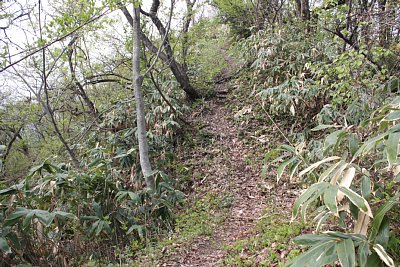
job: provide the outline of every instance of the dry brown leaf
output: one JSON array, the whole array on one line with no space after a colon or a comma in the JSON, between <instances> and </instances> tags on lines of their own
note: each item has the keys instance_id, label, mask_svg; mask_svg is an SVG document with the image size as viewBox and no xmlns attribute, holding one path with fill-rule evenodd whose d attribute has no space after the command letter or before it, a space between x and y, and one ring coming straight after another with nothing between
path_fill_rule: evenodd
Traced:
<instances>
[{"instance_id":1,"label":"dry brown leaf","mask_svg":"<svg viewBox=\"0 0 400 267\"><path fill-rule=\"evenodd\" d=\"M343 177L341 181L340 186L343 187L350 188L351 182L352 184L353 179L355 176L355 168L353 167L351 167L344 172ZM337 195L337 201L339 202L343 200L344 196L344 195L340 190Z\"/></svg>"},{"instance_id":2,"label":"dry brown leaf","mask_svg":"<svg viewBox=\"0 0 400 267\"><path fill-rule=\"evenodd\" d=\"M368 225L369 227L370 218L367 214L361 211L360 211L358 215L358 218L355 224L354 229L354 233L356 234L367 235Z\"/></svg>"}]
</instances>

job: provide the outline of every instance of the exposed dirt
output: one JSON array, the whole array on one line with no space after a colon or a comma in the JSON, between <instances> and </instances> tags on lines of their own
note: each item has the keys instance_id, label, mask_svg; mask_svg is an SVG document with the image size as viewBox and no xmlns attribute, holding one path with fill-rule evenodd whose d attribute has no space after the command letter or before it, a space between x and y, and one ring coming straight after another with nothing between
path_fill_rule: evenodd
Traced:
<instances>
[{"instance_id":1,"label":"exposed dirt","mask_svg":"<svg viewBox=\"0 0 400 267\"><path fill-rule=\"evenodd\" d=\"M195 162L199 162L198 166L199 170L193 169L203 175L193 186L197 190L192 194L198 197L209 192L229 196L233 199L228 217L224 221L222 225L216 227L212 236L208 237L202 236L195 238L190 247L180 251L178 257L172 262L165 263L161 266L220 266L225 254L223 245L228 245L239 239L246 238L251 234L251 230L261 215L266 206L266 199L259 185L261 181L260 166L253 165L254 148L246 144L241 140L238 126L230 119L234 117L224 104L225 95L229 94L228 83L218 83L216 87L217 97L209 102L209 107L195 119L206 125L203 129L212 135L214 140L212 145L203 150L198 148L191 152L190 158ZM205 169L201 164L211 153L211 158ZM229 77L230 70L224 70L221 77ZM226 57L231 69L233 64L230 59Z\"/></svg>"},{"instance_id":2,"label":"exposed dirt","mask_svg":"<svg viewBox=\"0 0 400 267\"><path fill-rule=\"evenodd\" d=\"M230 194L234 199L231 205L231 211L228 217L221 226L217 227L213 235L209 238L203 237L199 237L193 242L191 248L181 256L180 262L169 263L165 266L216 266L220 263L224 256L223 244L232 244L235 240L246 238L265 207L263 192L259 188L260 178L260 169L256 169L250 164L252 153L252 148L245 145L239 138L238 127L232 122L226 119L230 116L228 111L224 106L213 101L209 112L202 119L210 125L206 129L217 137L213 144L214 150L210 152L218 154L212 160L209 170L202 170L204 177L199 183L194 185L195 188L201 188L201 192L221 192L221 194ZM197 153L192 156L197 160L201 161L204 158L203 153Z\"/></svg>"}]
</instances>

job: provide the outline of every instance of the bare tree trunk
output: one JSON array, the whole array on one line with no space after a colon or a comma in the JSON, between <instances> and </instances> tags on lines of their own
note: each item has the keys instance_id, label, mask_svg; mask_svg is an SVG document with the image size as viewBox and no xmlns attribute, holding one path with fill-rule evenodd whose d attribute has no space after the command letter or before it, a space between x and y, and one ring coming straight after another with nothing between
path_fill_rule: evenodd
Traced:
<instances>
[{"instance_id":1,"label":"bare tree trunk","mask_svg":"<svg viewBox=\"0 0 400 267\"><path fill-rule=\"evenodd\" d=\"M69 67L71 75L71 77L77 88L73 90L82 98L85 103L85 104L89 109L90 114L94 116L97 114L97 110L94 104L90 99L85 91L83 86L78 80L76 76L76 73L73 65L72 58L74 50L72 46L73 46L77 39L78 38L74 36L68 44L67 47L67 51Z\"/></svg>"},{"instance_id":2,"label":"bare tree trunk","mask_svg":"<svg viewBox=\"0 0 400 267\"><path fill-rule=\"evenodd\" d=\"M133 85L135 97L136 105L137 122L140 163L142 171L144 177L146 182L146 186L150 189L154 189L155 185L154 177L152 174L152 170L150 162L149 156L146 127L145 119L144 102L142 89L141 87L143 78L140 74L140 35L140 7L134 7L132 28L133 30L133 40L132 63Z\"/></svg>"},{"instance_id":3,"label":"bare tree trunk","mask_svg":"<svg viewBox=\"0 0 400 267\"><path fill-rule=\"evenodd\" d=\"M172 50L170 46L168 38L165 38L163 45L165 49L166 53L158 51L159 50L144 33L140 31L139 35L147 49L148 49L154 54L158 54L159 58L168 64L173 74L183 90L185 91L189 99L196 99L200 97L196 90L191 86L189 78L187 73L179 63L175 61ZM154 15L151 19L157 28L163 40L166 31L164 27L158 17ZM133 26L133 19L131 15L125 6L121 6L121 9L129 23ZM152 10L159 7L153 3ZM141 12L149 16L151 15L141 10Z\"/></svg>"},{"instance_id":4,"label":"bare tree trunk","mask_svg":"<svg viewBox=\"0 0 400 267\"><path fill-rule=\"evenodd\" d=\"M11 149L13 145L20 133L23 127L24 126L20 126L13 134L11 139L7 146L6 145L6 150L3 156L3 157L4 167L7 159L7 158L11 151Z\"/></svg>"},{"instance_id":5,"label":"bare tree trunk","mask_svg":"<svg viewBox=\"0 0 400 267\"><path fill-rule=\"evenodd\" d=\"M387 47L388 43L388 36L389 28L387 24L385 23L386 17L390 14L385 14L386 8L386 0L377 0L378 4L379 12L382 13L378 15L379 31L379 37L380 45L384 47Z\"/></svg>"},{"instance_id":6,"label":"bare tree trunk","mask_svg":"<svg viewBox=\"0 0 400 267\"><path fill-rule=\"evenodd\" d=\"M310 19L310 9L309 0L296 0L297 7L297 11L299 18L300 18L305 21L311 20Z\"/></svg>"},{"instance_id":7,"label":"bare tree trunk","mask_svg":"<svg viewBox=\"0 0 400 267\"><path fill-rule=\"evenodd\" d=\"M70 156L72 161L74 165L77 169L80 167L79 161L75 153L68 144L61 133L57 125L57 123L54 116L54 113L50 105L49 97L48 92L47 78L46 69L46 61L45 48L43 48L42 51L42 58L43 62L42 67L42 76L43 84L42 84L45 95L46 100L45 103L39 99L38 100L42 105L43 108L45 112L49 117L51 123L55 132L67 151ZM42 35L41 14L41 3L39 0L39 26L40 40L43 40Z\"/></svg>"},{"instance_id":8,"label":"bare tree trunk","mask_svg":"<svg viewBox=\"0 0 400 267\"><path fill-rule=\"evenodd\" d=\"M187 71L187 63L188 43L188 33L191 21L192 21L194 14L193 8L196 2L196 0L190 1L191 0L186 0L187 13L184 19L183 27L182 32L182 66L185 71Z\"/></svg>"}]
</instances>

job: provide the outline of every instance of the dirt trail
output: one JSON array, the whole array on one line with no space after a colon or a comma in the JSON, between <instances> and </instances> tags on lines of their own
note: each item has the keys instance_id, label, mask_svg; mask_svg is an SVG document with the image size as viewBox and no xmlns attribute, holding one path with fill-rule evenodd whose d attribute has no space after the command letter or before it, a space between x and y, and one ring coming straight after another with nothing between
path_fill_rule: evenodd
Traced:
<instances>
[{"instance_id":1,"label":"dirt trail","mask_svg":"<svg viewBox=\"0 0 400 267\"><path fill-rule=\"evenodd\" d=\"M230 210L230 213L222 225L218 226L211 237L200 236L193 241L190 248L186 248L184 253L181 252L178 260L163 265L166 266L221 266L225 253L222 246L232 244L235 240L246 238L251 234L250 231L260 217L265 206L265 198L258 186L261 181L260 173L260 169L252 164L252 156L254 156L254 149L243 142L240 138L238 126L231 119L233 116L220 100L216 99L209 102L210 106L207 112L203 112L201 121L207 124L206 131L211 133L214 136L215 142L207 148L213 151L193 151L192 157L199 162L204 161L204 153L213 153L212 161L207 169L202 169L203 178L193 186L203 192L211 192L231 195L233 199ZM217 91L227 91L227 84L220 84L215 86Z\"/></svg>"}]
</instances>

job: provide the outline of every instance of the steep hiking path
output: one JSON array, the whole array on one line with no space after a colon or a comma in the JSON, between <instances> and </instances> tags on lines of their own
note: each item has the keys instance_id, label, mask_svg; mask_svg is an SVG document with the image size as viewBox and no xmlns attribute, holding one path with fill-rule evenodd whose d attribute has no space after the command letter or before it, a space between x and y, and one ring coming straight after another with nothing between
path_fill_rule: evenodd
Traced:
<instances>
[{"instance_id":1,"label":"steep hiking path","mask_svg":"<svg viewBox=\"0 0 400 267\"><path fill-rule=\"evenodd\" d=\"M212 144L204 148L198 148L193 150L190 157L193 162L197 162L193 171L201 174L192 187L194 188L193 197L197 198L211 193L224 199L229 209L222 222L214 227L211 236L198 236L172 260L163 266L220 266L226 254L225 247L231 245L237 240L248 238L265 208L265 197L259 185L261 181L260 166L253 165L254 148L244 142L241 137L241 133L237 124L233 120L233 114L225 105L225 98L229 93L228 82L219 82L216 86L217 97L207 103L209 107L196 118L197 122L203 125L202 131L213 138ZM223 70L222 77L229 77L231 72L227 70ZM226 58L231 67L230 59Z\"/></svg>"},{"instance_id":2,"label":"steep hiking path","mask_svg":"<svg viewBox=\"0 0 400 267\"><path fill-rule=\"evenodd\" d=\"M207 169L202 169L203 177L194 187L200 190L196 193L207 192L213 192L219 195L231 196L232 202L230 205L230 211L223 223L215 229L212 235L208 237L197 237L192 243L185 253L180 256L179 262L174 262L173 266L216 266L220 264L225 252L223 246L232 244L235 240L242 239L248 236L256 221L260 218L265 207L263 192L259 190L260 176L260 171L254 168L251 163L252 152L253 148L245 145L243 141L239 139L239 132L237 127L234 122L227 120L231 115L225 106L214 101L210 104L210 111L201 118L208 124L207 130L216 138L212 146L214 155ZM204 153L196 153L192 156L199 162L204 160Z\"/></svg>"},{"instance_id":3,"label":"steep hiking path","mask_svg":"<svg viewBox=\"0 0 400 267\"><path fill-rule=\"evenodd\" d=\"M216 97L199 104L190 118L190 123L197 126L199 130L194 134L176 151L179 168L186 171L187 177L181 180L187 193L186 202L177 215L177 223L173 233L143 252L139 266L259 266L275 266L296 255L300 251L290 241L303 230L300 225L290 224L291 206L300 192L283 183L277 184L275 180L276 175L273 170L267 173L265 178L261 177L263 155L282 141L275 126L266 120L258 122L256 112L252 112L248 105L253 99L246 99L248 92L237 92L229 81L235 71L235 63L222 51L228 67L222 71L221 76L215 86Z\"/></svg>"}]
</instances>

